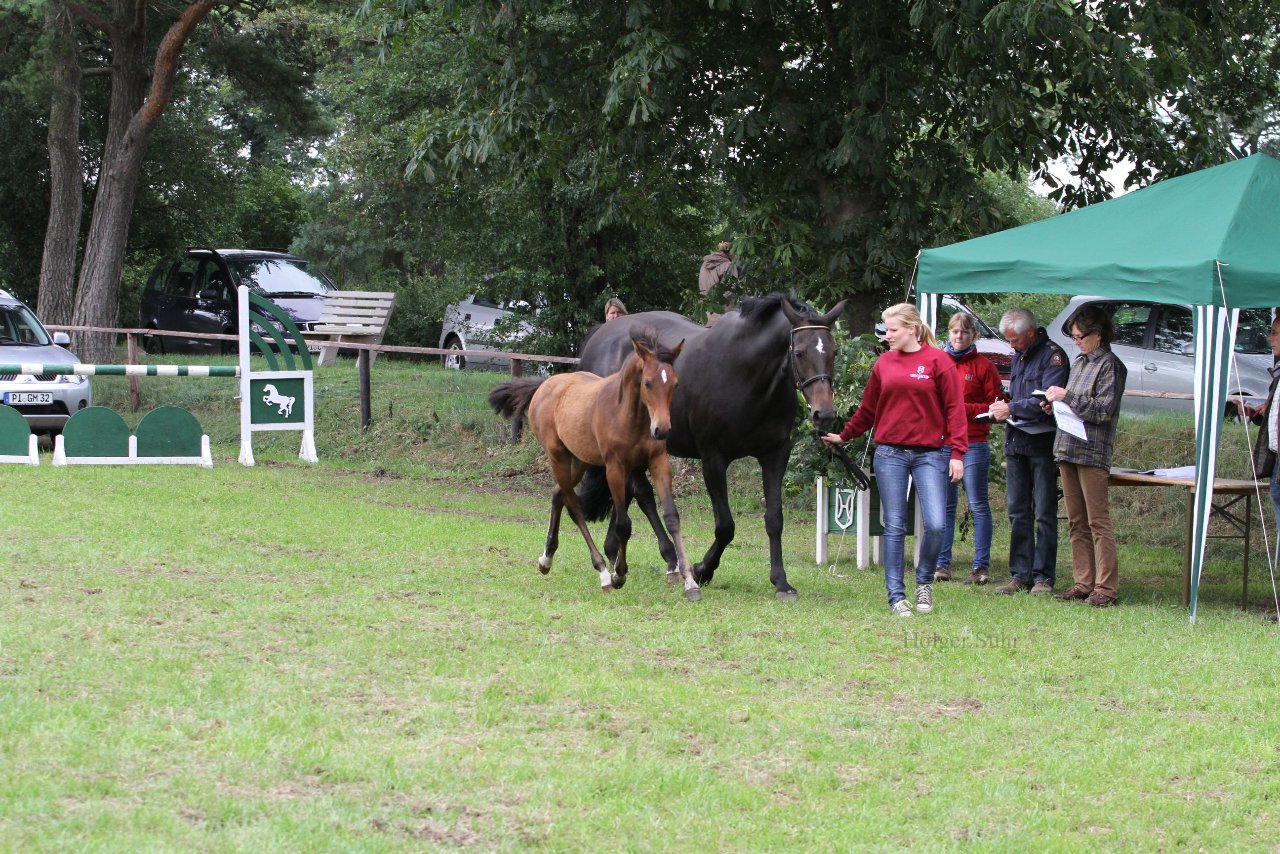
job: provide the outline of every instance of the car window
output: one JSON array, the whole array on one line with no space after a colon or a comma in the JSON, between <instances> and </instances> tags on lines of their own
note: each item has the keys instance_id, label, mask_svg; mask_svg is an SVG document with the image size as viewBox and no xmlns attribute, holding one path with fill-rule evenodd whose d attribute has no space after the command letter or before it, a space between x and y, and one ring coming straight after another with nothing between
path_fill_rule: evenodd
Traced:
<instances>
[{"instance_id":1,"label":"car window","mask_svg":"<svg viewBox=\"0 0 1280 854\"><path fill-rule=\"evenodd\" d=\"M215 294L214 299L221 301L231 300L231 293L225 275L216 261L211 259L206 261L201 265L197 283L197 292L211 291Z\"/></svg>"},{"instance_id":2,"label":"car window","mask_svg":"<svg viewBox=\"0 0 1280 854\"><path fill-rule=\"evenodd\" d=\"M27 306L20 305L0 305L0 344L22 344L44 346L52 343Z\"/></svg>"},{"instance_id":3,"label":"car window","mask_svg":"<svg viewBox=\"0 0 1280 854\"><path fill-rule=\"evenodd\" d=\"M168 267L158 264L156 268L151 275L145 287L145 292L149 295L157 294L163 291L165 281Z\"/></svg>"},{"instance_id":4,"label":"car window","mask_svg":"<svg viewBox=\"0 0 1280 854\"><path fill-rule=\"evenodd\" d=\"M1188 345L1193 342L1192 316L1189 310L1181 306L1165 306L1161 312L1160 319L1155 329L1153 341L1153 349L1162 352L1181 355L1189 353Z\"/></svg>"},{"instance_id":5,"label":"car window","mask_svg":"<svg viewBox=\"0 0 1280 854\"><path fill-rule=\"evenodd\" d=\"M1111 303L1100 305L1111 313L1114 327L1114 343L1128 346L1141 347L1145 346L1147 329L1154 306L1144 303ZM1067 335L1071 334L1068 328Z\"/></svg>"},{"instance_id":6,"label":"car window","mask_svg":"<svg viewBox=\"0 0 1280 854\"><path fill-rule=\"evenodd\" d=\"M228 264L239 283L268 294L324 295L333 287L323 274L314 274L307 269L304 262L281 259L228 259Z\"/></svg>"},{"instance_id":7,"label":"car window","mask_svg":"<svg viewBox=\"0 0 1280 854\"><path fill-rule=\"evenodd\" d=\"M1269 309L1246 309L1241 311L1237 327L1235 352L1249 354L1272 355L1272 350L1267 338L1271 324L1271 313Z\"/></svg>"},{"instance_id":8,"label":"car window","mask_svg":"<svg viewBox=\"0 0 1280 854\"><path fill-rule=\"evenodd\" d=\"M166 281L165 292L171 296L180 297L190 297L194 295L200 260L188 258L174 264Z\"/></svg>"}]
</instances>

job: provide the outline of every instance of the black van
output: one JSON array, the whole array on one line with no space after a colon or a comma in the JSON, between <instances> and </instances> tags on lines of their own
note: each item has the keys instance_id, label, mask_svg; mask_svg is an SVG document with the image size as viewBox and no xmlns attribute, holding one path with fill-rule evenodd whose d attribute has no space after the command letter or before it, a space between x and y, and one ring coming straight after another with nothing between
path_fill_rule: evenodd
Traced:
<instances>
[{"instance_id":1,"label":"black van","mask_svg":"<svg viewBox=\"0 0 1280 854\"><path fill-rule=\"evenodd\" d=\"M238 330L236 289L241 283L278 305L301 330L308 330L320 316L324 295L337 287L326 274L304 259L290 254L271 251L191 248L180 258L162 261L154 268L142 295L139 324L141 328L186 332L236 335ZM236 349L235 341L171 336L146 336L143 347L150 353L191 352L231 353Z\"/></svg>"}]
</instances>

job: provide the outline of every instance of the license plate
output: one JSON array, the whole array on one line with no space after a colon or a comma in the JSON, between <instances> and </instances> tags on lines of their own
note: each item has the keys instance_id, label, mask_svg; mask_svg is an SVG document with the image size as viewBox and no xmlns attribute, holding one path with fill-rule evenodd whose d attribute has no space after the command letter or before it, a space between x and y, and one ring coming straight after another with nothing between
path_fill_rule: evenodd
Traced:
<instances>
[{"instance_id":1,"label":"license plate","mask_svg":"<svg viewBox=\"0 0 1280 854\"><path fill-rule=\"evenodd\" d=\"M46 392L6 392L4 395L4 403L12 406L27 405L48 405L53 403L53 397L52 393Z\"/></svg>"},{"instance_id":2,"label":"license plate","mask_svg":"<svg viewBox=\"0 0 1280 854\"><path fill-rule=\"evenodd\" d=\"M308 352L312 354L319 354L322 348L320 344L308 342L307 347Z\"/></svg>"}]
</instances>

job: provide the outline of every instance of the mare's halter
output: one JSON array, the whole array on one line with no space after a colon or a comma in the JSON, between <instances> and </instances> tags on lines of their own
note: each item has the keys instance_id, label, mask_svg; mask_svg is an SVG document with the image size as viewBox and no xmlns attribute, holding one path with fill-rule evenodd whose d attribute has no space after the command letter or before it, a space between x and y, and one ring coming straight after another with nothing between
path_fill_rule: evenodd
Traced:
<instances>
[{"instance_id":1,"label":"mare's halter","mask_svg":"<svg viewBox=\"0 0 1280 854\"><path fill-rule=\"evenodd\" d=\"M830 331L830 327L825 325L805 325L792 327L790 348L792 373L797 391L803 392L810 385L823 380L828 381L834 391L834 381L832 375L824 373L817 374L806 379L801 378L796 358L795 336L797 332L805 330L823 330Z\"/></svg>"}]
</instances>

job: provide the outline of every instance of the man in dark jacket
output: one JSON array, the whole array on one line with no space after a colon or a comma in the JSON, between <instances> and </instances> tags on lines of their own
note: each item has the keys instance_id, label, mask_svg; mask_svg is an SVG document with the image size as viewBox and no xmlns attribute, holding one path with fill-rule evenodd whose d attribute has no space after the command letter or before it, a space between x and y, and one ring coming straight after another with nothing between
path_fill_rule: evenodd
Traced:
<instances>
[{"instance_id":1,"label":"man in dark jacket","mask_svg":"<svg viewBox=\"0 0 1280 854\"><path fill-rule=\"evenodd\" d=\"M1009 565L1012 579L994 592L1009 595L1025 591L1037 594L1051 594L1055 582L1058 539L1057 498L1057 466L1052 455L1056 429L1053 416L1046 411L1042 398L1031 393L1054 386L1066 387L1070 362L1062 349L1048 338L1046 331L1038 326L1031 310L1017 307L1004 313L998 328L1016 351L1011 370L1009 402L995 402L990 409L995 419L1005 423L1007 505L1011 528Z\"/></svg>"}]
</instances>

